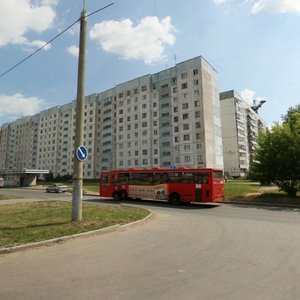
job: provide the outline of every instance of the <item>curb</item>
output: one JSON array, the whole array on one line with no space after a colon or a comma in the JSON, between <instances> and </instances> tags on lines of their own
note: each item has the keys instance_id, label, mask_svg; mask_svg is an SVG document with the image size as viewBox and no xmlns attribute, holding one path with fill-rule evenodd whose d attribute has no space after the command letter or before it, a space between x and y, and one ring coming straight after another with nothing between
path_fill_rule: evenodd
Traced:
<instances>
[{"instance_id":1,"label":"curb","mask_svg":"<svg viewBox=\"0 0 300 300\"><path fill-rule=\"evenodd\" d=\"M118 224L104 228L95 230L72 235L68 236L61 237L43 241L25 244L7 248L0 248L0 255L3 254L13 253L19 251L41 247L59 243L78 238L88 237L90 236L103 234L123 229L132 226L139 224L145 223L151 219L152 219L154 215L153 212L149 212L151 213L143 219L122 225Z\"/></svg>"},{"instance_id":2,"label":"curb","mask_svg":"<svg viewBox=\"0 0 300 300\"><path fill-rule=\"evenodd\" d=\"M275 203L268 203L252 202L234 201L223 201L218 203L227 204L233 204L242 205L259 206L266 206L271 207L269 206L275 207L292 208L299 208L300 210L300 205L285 204Z\"/></svg>"}]
</instances>

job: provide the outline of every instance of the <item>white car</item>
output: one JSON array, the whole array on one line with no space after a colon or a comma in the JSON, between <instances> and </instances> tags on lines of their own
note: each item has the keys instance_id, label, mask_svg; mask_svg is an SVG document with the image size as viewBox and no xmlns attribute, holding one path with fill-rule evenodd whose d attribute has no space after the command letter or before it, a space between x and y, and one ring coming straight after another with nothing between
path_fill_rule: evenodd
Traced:
<instances>
[{"instance_id":1,"label":"white car","mask_svg":"<svg viewBox=\"0 0 300 300\"><path fill-rule=\"evenodd\" d=\"M51 185L46 188L46 192L54 192L58 193L63 192L63 193L67 191L67 186L61 183L55 183Z\"/></svg>"}]
</instances>

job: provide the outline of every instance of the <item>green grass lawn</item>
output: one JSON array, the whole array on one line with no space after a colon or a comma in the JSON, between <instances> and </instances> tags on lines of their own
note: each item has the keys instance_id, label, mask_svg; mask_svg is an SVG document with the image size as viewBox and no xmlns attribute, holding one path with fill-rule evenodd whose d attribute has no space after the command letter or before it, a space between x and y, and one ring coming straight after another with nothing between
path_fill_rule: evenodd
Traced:
<instances>
[{"instance_id":1,"label":"green grass lawn","mask_svg":"<svg viewBox=\"0 0 300 300\"><path fill-rule=\"evenodd\" d=\"M298 193L296 198L292 198L287 196L287 194L279 190L278 186L261 186L260 184L245 180L229 180L225 185L225 201L236 200L241 200L249 202L268 203L281 204L296 205L300 205L300 193ZM249 197L249 194L253 194L257 192L257 195Z\"/></svg>"},{"instance_id":2,"label":"green grass lawn","mask_svg":"<svg viewBox=\"0 0 300 300\"><path fill-rule=\"evenodd\" d=\"M84 181L83 184L83 192L91 192L100 194L99 193L99 189L100 181L98 180L96 181ZM45 187L45 188L50 185L54 183L52 182L38 182L37 184ZM64 184L68 186L69 191L71 191L73 186L72 182L61 182Z\"/></svg>"},{"instance_id":3,"label":"green grass lawn","mask_svg":"<svg viewBox=\"0 0 300 300\"><path fill-rule=\"evenodd\" d=\"M225 191L225 198L226 200L233 199L238 199L245 196L250 193L254 193L258 192L261 187L258 183L250 182L252 181L242 180L229 180L229 181L225 183L224 187Z\"/></svg>"},{"instance_id":4,"label":"green grass lawn","mask_svg":"<svg viewBox=\"0 0 300 300\"><path fill-rule=\"evenodd\" d=\"M98 229L118 224L123 224L135 221L146 217L150 212L144 209L121 206L114 207L90 204L83 204L83 220L79 222L71 222L71 203L56 201L47 201L43 202L22 203L11 205L0 205L0 248L4 247L8 247L55 238Z\"/></svg>"}]
</instances>

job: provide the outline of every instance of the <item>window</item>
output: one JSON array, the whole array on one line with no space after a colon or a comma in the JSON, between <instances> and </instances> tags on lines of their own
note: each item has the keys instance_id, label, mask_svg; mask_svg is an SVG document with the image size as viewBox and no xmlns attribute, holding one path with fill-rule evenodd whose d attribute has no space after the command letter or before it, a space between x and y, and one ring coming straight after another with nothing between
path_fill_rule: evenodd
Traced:
<instances>
[{"instance_id":1,"label":"window","mask_svg":"<svg viewBox=\"0 0 300 300\"><path fill-rule=\"evenodd\" d=\"M184 145L184 151L190 151L190 145L188 144L189 145Z\"/></svg>"},{"instance_id":2,"label":"window","mask_svg":"<svg viewBox=\"0 0 300 300\"><path fill-rule=\"evenodd\" d=\"M189 124L183 124L183 130L189 130Z\"/></svg>"},{"instance_id":3,"label":"window","mask_svg":"<svg viewBox=\"0 0 300 300\"><path fill-rule=\"evenodd\" d=\"M182 89L187 89L188 85L187 83L183 83L181 86Z\"/></svg>"},{"instance_id":4,"label":"window","mask_svg":"<svg viewBox=\"0 0 300 300\"><path fill-rule=\"evenodd\" d=\"M200 85L199 84L199 80L197 79L195 80L194 81L194 86Z\"/></svg>"},{"instance_id":5,"label":"window","mask_svg":"<svg viewBox=\"0 0 300 300\"><path fill-rule=\"evenodd\" d=\"M189 119L189 115L190 114L187 113L183 114L183 120Z\"/></svg>"},{"instance_id":6,"label":"window","mask_svg":"<svg viewBox=\"0 0 300 300\"><path fill-rule=\"evenodd\" d=\"M182 73L181 75L181 79L187 79L187 73Z\"/></svg>"},{"instance_id":7,"label":"window","mask_svg":"<svg viewBox=\"0 0 300 300\"><path fill-rule=\"evenodd\" d=\"M170 106L170 104L169 103L165 103L161 105L161 108L166 108Z\"/></svg>"},{"instance_id":8,"label":"window","mask_svg":"<svg viewBox=\"0 0 300 300\"><path fill-rule=\"evenodd\" d=\"M193 75L197 75L198 73L198 69L194 69L193 71Z\"/></svg>"},{"instance_id":9,"label":"window","mask_svg":"<svg viewBox=\"0 0 300 300\"><path fill-rule=\"evenodd\" d=\"M184 141L189 141L190 139L190 135L188 134L186 135L184 135L183 138Z\"/></svg>"},{"instance_id":10,"label":"window","mask_svg":"<svg viewBox=\"0 0 300 300\"><path fill-rule=\"evenodd\" d=\"M178 122L179 121L179 117L177 116L175 117L174 118L174 122Z\"/></svg>"},{"instance_id":11,"label":"window","mask_svg":"<svg viewBox=\"0 0 300 300\"><path fill-rule=\"evenodd\" d=\"M184 156L184 162L187 163L191 162L191 157L189 156Z\"/></svg>"},{"instance_id":12,"label":"window","mask_svg":"<svg viewBox=\"0 0 300 300\"><path fill-rule=\"evenodd\" d=\"M195 114L195 118L199 118L200 116L200 111L196 111Z\"/></svg>"},{"instance_id":13,"label":"window","mask_svg":"<svg viewBox=\"0 0 300 300\"><path fill-rule=\"evenodd\" d=\"M182 109L188 109L189 105L188 107L188 103L183 103L182 105Z\"/></svg>"}]
</instances>

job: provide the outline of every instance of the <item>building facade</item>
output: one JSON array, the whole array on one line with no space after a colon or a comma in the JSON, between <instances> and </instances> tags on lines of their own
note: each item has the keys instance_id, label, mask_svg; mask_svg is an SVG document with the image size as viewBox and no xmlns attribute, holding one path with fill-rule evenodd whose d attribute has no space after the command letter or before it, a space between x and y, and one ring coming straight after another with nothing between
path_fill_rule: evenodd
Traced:
<instances>
[{"instance_id":1,"label":"building facade","mask_svg":"<svg viewBox=\"0 0 300 300\"><path fill-rule=\"evenodd\" d=\"M237 177L245 177L249 168L250 164L253 160L253 155L257 145L257 138L260 130L266 126L264 122L257 112L253 110L251 106L234 90L224 92L220 93L221 114L222 124L223 153L224 157L224 169L230 176Z\"/></svg>"},{"instance_id":2,"label":"building facade","mask_svg":"<svg viewBox=\"0 0 300 300\"><path fill-rule=\"evenodd\" d=\"M98 178L100 171L113 169L136 168L169 167L173 166L190 167L214 167L223 168L223 157L221 119L217 72L200 56L177 64L176 66L151 75L147 75L118 85L112 89L85 97L84 124L84 144L89 152L88 158L84 163L84 178ZM18 169L22 167L38 169L49 169L55 176L59 175L73 174L73 168L75 127L75 101L62 106L51 108L31 117L26 117L11 123L2 125L0 132L0 169Z\"/></svg>"}]
</instances>

